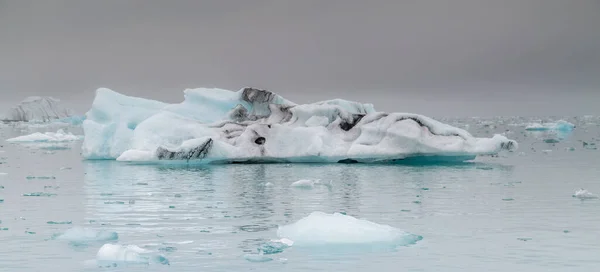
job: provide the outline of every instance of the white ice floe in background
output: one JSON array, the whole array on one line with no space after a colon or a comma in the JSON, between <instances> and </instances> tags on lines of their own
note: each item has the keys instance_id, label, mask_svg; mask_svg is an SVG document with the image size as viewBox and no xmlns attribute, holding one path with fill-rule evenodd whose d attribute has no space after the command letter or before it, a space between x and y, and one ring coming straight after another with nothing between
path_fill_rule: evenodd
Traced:
<instances>
[{"instance_id":1,"label":"white ice floe in background","mask_svg":"<svg viewBox=\"0 0 600 272\"><path fill-rule=\"evenodd\" d=\"M383 225L339 213L329 214L321 212L314 212L309 215L292 224L278 227L277 235L281 238L284 238L295 247L310 246L345 245L380 245L401 246L413 244L422 239L420 235L414 235L388 225Z\"/></svg>"},{"instance_id":2,"label":"white ice floe in background","mask_svg":"<svg viewBox=\"0 0 600 272\"><path fill-rule=\"evenodd\" d=\"M116 232L100 230L95 230L86 228L78 227L74 227L67 230L63 233L54 237L54 239L59 240L63 240L71 242L78 242L80 243L98 241L109 241L118 240L118 235Z\"/></svg>"},{"instance_id":3,"label":"white ice floe in background","mask_svg":"<svg viewBox=\"0 0 600 272\"><path fill-rule=\"evenodd\" d=\"M60 100L50 97L45 97L33 96L27 98L4 114L0 119L8 121L35 122L46 122L58 119L71 117L73 115L73 111L64 107L60 104Z\"/></svg>"},{"instance_id":4,"label":"white ice floe in background","mask_svg":"<svg viewBox=\"0 0 600 272\"><path fill-rule=\"evenodd\" d=\"M74 135L61 129L59 129L56 133L52 132L46 132L44 133L36 132L32 134L11 138L6 140L7 142L30 143L37 143L60 142L66 142L82 140L84 137L80 135Z\"/></svg>"},{"instance_id":5,"label":"white ice floe in background","mask_svg":"<svg viewBox=\"0 0 600 272\"><path fill-rule=\"evenodd\" d=\"M246 88L236 92L219 89L189 89L185 91L185 101L179 104L170 104L122 95L107 89L99 89L83 124L85 138L82 149L84 157L91 159L116 159L120 161L158 161L163 160L200 161L204 163L218 163L260 161L291 162L383 162L416 157L437 158L459 161L469 160L478 155L496 154L502 150L514 150L518 145L500 134L489 138L475 138L466 131L417 114L376 112L372 105L338 99L308 104L298 105L268 91Z\"/></svg>"},{"instance_id":6,"label":"white ice floe in background","mask_svg":"<svg viewBox=\"0 0 600 272\"><path fill-rule=\"evenodd\" d=\"M559 120L559 121L540 124L541 123L535 123L528 125L525 129L529 131L546 131L550 130L561 131L572 131L575 127L575 125L569 122L563 120Z\"/></svg>"},{"instance_id":7,"label":"white ice floe in background","mask_svg":"<svg viewBox=\"0 0 600 272\"><path fill-rule=\"evenodd\" d=\"M595 199L599 197L594 194L593 194L587 190L583 189L578 189L572 196L576 198L583 199Z\"/></svg>"}]
</instances>

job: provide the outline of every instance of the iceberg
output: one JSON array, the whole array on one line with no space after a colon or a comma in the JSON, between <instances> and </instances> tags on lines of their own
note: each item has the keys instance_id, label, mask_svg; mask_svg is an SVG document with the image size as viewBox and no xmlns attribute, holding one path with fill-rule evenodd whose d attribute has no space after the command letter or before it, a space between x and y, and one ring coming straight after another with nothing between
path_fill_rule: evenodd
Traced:
<instances>
[{"instance_id":1,"label":"iceberg","mask_svg":"<svg viewBox=\"0 0 600 272\"><path fill-rule=\"evenodd\" d=\"M85 137L78 135L74 135L61 129L59 129L56 133L50 132L42 133L38 132L31 134L12 138L5 140L8 142L29 142L27 143L36 142L40 143L55 142L62 142L77 141L82 139Z\"/></svg>"},{"instance_id":2,"label":"iceberg","mask_svg":"<svg viewBox=\"0 0 600 272\"><path fill-rule=\"evenodd\" d=\"M577 198L584 200L585 199L595 199L599 197L595 195L588 191L588 190L582 188L578 190L571 196Z\"/></svg>"},{"instance_id":3,"label":"iceberg","mask_svg":"<svg viewBox=\"0 0 600 272\"><path fill-rule=\"evenodd\" d=\"M52 97L46 97L32 96L25 99L7 112L3 118L4 121L27 122L47 122L52 120L71 117L73 115L73 111L60 105L60 100Z\"/></svg>"},{"instance_id":4,"label":"iceberg","mask_svg":"<svg viewBox=\"0 0 600 272\"><path fill-rule=\"evenodd\" d=\"M550 130L557 131L568 132L572 131L575 127L575 125L569 122L562 120L558 120L560 121L546 123L542 124L538 123L534 123L529 125L525 128L528 131L546 131Z\"/></svg>"},{"instance_id":5,"label":"iceberg","mask_svg":"<svg viewBox=\"0 0 600 272\"><path fill-rule=\"evenodd\" d=\"M339 213L328 214L321 212L314 212L309 215L292 224L279 227L277 231L278 237L284 238L296 247L311 246L356 246L367 245L374 246L378 245L387 246L403 246L416 243L417 241L422 240L421 236L408 233L404 231L388 225L383 225Z\"/></svg>"},{"instance_id":6,"label":"iceberg","mask_svg":"<svg viewBox=\"0 0 600 272\"><path fill-rule=\"evenodd\" d=\"M146 99L126 96L105 88L97 90L91 109L87 112L83 125L85 137L82 148L82 155L88 159L114 159L121 161L154 163L178 161L200 163L299 162L328 162L357 163L396 162L418 158L427 160L456 161L472 160L478 155L492 155L504 150L515 150L518 143L501 135L496 135L491 138L477 138L465 131L418 114L377 112L372 105L338 99L306 104L295 104L272 92L251 88L244 88L237 92L220 89L188 89L184 91L184 102L177 104L169 104Z\"/></svg>"}]
</instances>

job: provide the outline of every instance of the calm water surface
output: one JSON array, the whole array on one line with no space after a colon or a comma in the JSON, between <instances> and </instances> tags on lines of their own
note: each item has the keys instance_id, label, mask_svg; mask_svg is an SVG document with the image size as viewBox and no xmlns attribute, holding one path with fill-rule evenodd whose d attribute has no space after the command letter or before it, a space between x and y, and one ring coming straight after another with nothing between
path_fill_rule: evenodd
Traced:
<instances>
[{"instance_id":1,"label":"calm water surface","mask_svg":"<svg viewBox=\"0 0 600 272\"><path fill-rule=\"evenodd\" d=\"M4 139L37 131L57 131L55 126L32 128L2 125L0 131L0 186L0 271L243 271L596 271L600 265L600 199L583 200L571 197L575 190L582 187L600 195L600 152L594 148L600 138L600 118L588 117L567 119L578 126L573 133L526 132L522 124L533 120L518 118L485 120L472 118L443 121L467 129L476 136L487 136L503 132L520 143L519 151L478 159L474 162L448 165L409 165L275 164L200 166L160 166L123 164L112 161L83 161L80 155L80 141L59 149L37 144L9 144ZM415 244L391 250L375 250L360 248L349 250L290 247L281 253L272 255L273 261L257 263L247 261L243 255L257 252L258 247L276 237L277 226L295 222L315 211L340 212L421 235L423 239ZM105 242L94 242L78 245L52 237L74 227L118 232L119 240L110 243L133 245L161 254L168 259L169 265L155 263L100 268L95 262L97 251ZM292 188L290 184L301 179L318 179L332 184L311 189ZM81 135L81 128L69 127L70 131ZM49 193L41 196L23 196L36 192ZM559 143L546 143L546 139L558 139ZM48 224L49 220L72 224Z\"/></svg>"}]
</instances>

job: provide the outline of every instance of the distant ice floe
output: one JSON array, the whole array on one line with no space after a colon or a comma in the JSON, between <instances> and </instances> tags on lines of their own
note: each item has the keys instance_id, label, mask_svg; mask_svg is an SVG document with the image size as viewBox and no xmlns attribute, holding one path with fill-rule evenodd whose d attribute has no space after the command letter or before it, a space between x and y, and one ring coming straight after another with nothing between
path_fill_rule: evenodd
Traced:
<instances>
[{"instance_id":1,"label":"distant ice floe","mask_svg":"<svg viewBox=\"0 0 600 272\"><path fill-rule=\"evenodd\" d=\"M596 195L582 188L583 189L578 189L572 196L576 198L583 199L595 199L599 197Z\"/></svg>"},{"instance_id":2,"label":"distant ice floe","mask_svg":"<svg viewBox=\"0 0 600 272\"><path fill-rule=\"evenodd\" d=\"M422 236L411 234L404 231L388 225L383 225L339 213L329 214L321 212L314 212L293 224L278 227L277 235L281 238L285 238L287 243L293 244L294 247L315 246L334 246L338 245L351 246L372 245L395 246L402 246L413 244L422 239Z\"/></svg>"},{"instance_id":3,"label":"distant ice floe","mask_svg":"<svg viewBox=\"0 0 600 272\"><path fill-rule=\"evenodd\" d=\"M134 264L149 264L153 263L162 264L170 264L167 258L150 250L143 249L135 245L104 244L99 250L96 256L96 260L100 266L108 266Z\"/></svg>"},{"instance_id":4,"label":"distant ice floe","mask_svg":"<svg viewBox=\"0 0 600 272\"><path fill-rule=\"evenodd\" d=\"M563 120L559 120L559 121L540 124L541 123L535 123L528 125L525 129L529 131L546 131L551 130L558 131L562 131L566 132L571 131L575 128L575 125L569 122Z\"/></svg>"},{"instance_id":5,"label":"distant ice floe","mask_svg":"<svg viewBox=\"0 0 600 272\"><path fill-rule=\"evenodd\" d=\"M502 135L496 135L491 138L476 138L466 131L417 114L377 112L372 105L338 99L299 105L271 92L252 88L245 88L236 92L220 89L185 89L185 100L179 104L168 104L156 101L126 96L101 87L97 92L92 107L86 114L86 119L83 123L85 138L82 149L83 156L88 159L116 159L120 161L147 162L172 161L205 163L264 162L325 162L362 163L394 162L414 158L426 158L433 161L441 157L443 161L459 161L472 160L478 155L492 155L504 150L515 150L518 144Z\"/></svg>"},{"instance_id":6,"label":"distant ice floe","mask_svg":"<svg viewBox=\"0 0 600 272\"><path fill-rule=\"evenodd\" d=\"M318 179L316 180L302 179L295 182L290 185L292 187L304 189L311 189L315 187L316 186L322 185L323 186L331 186L331 181L326 183L319 180Z\"/></svg>"},{"instance_id":7,"label":"distant ice floe","mask_svg":"<svg viewBox=\"0 0 600 272\"><path fill-rule=\"evenodd\" d=\"M65 231L64 233L56 235L53 238L57 240L63 240L75 243L85 243L99 241L114 241L120 239L116 232L100 230L95 230L86 228L78 227L74 227Z\"/></svg>"},{"instance_id":8,"label":"distant ice floe","mask_svg":"<svg viewBox=\"0 0 600 272\"><path fill-rule=\"evenodd\" d=\"M78 135L74 135L70 132L66 132L61 129L55 133L51 132L47 132L43 133L38 132L31 134L8 139L6 140L7 142L26 143L47 143L66 142L82 140L84 136Z\"/></svg>"},{"instance_id":9,"label":"distant ice floe","mask_svg":"<svg viewBox=\"0 0 600 272\"><path fill-rule=\"evenodd\" d=\"M73 111L64 107L60 104L60 100L52 97L46 97L32 96L25 99L17 105L9 109L0 119L5 121L22 122L47 122L58 119L71 117L73 115Z\"/></svg>"}]
</instances>

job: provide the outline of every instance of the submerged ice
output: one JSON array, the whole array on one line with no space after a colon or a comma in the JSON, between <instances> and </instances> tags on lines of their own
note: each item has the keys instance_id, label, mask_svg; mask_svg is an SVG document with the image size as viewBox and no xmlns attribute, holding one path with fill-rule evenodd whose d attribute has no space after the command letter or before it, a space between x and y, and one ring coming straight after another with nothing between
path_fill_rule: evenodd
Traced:
<instances>
[{"instance_id":1,"label":"submerged ice","mask_svg":"<svg viewBox=\"0 0 600 272\"><path fill-rule=\"evenodd\" d=\"M120 161L195 161L205 163L257 162L387 162L416 157L441 158L445 160L469 160L478 155L496 154L502 150L514 150L518 145L500 134L490 138L476 138L464 130L447 125L421 115L406 113L389 113L377 112L371 104L365 104L338 99L308 104L295 104L272 92L250 88L245 88L237 92L218 89L185 89L185 100L179 104L170 104L139 98L125 96L107 89L99 89L83 124L85 135L82 151L87 159L116 159Z\"/></svg>"},{"instance_id":2,"label":"submerged ice","mask_svg":"<svg viewBox=\"0 0 600 272\"><path fill-rule=\"evenodd\" d=\"M339 213L329 214L321 212L314 212L309 215L292 224L278 227L277 235L281 238L286 238L286 241L293 241L293 246L314 246L337 245L379 245L400 246L413 244L422 239L421 236L408 233L404 231L388 225L383 225Z\"/></svg>"}]
</instances>

